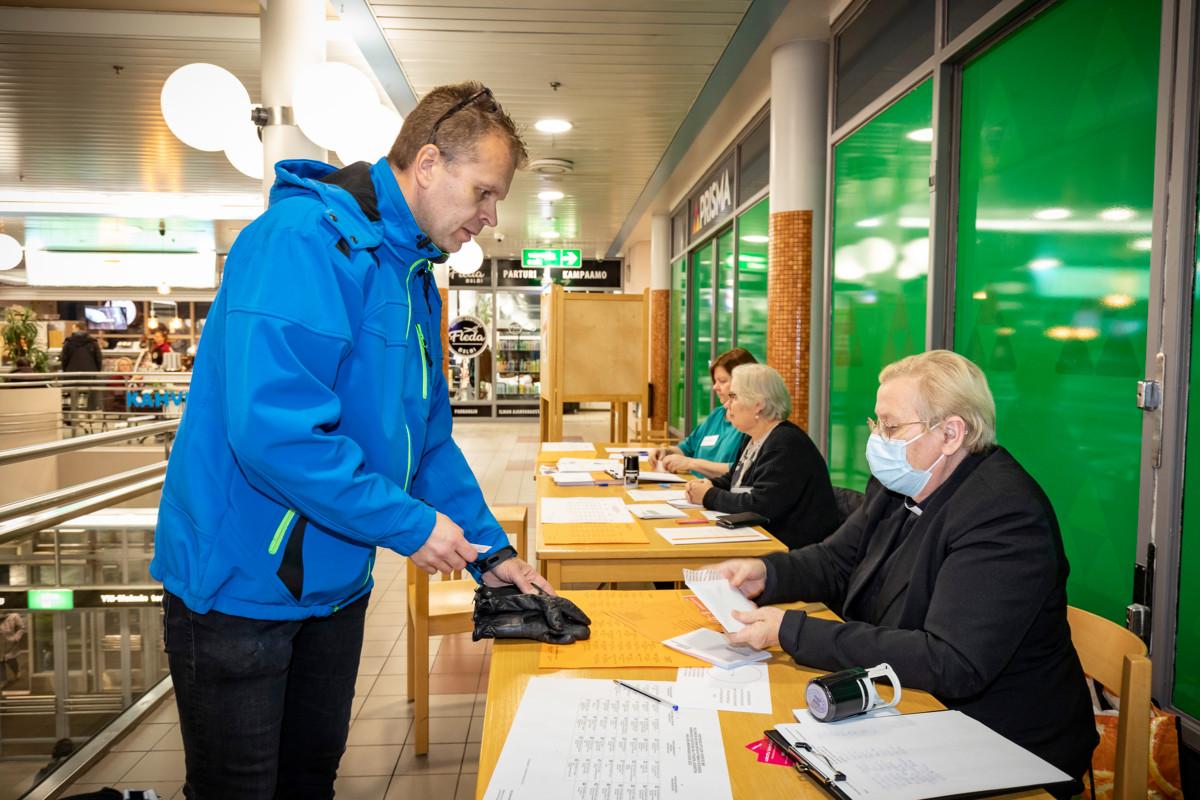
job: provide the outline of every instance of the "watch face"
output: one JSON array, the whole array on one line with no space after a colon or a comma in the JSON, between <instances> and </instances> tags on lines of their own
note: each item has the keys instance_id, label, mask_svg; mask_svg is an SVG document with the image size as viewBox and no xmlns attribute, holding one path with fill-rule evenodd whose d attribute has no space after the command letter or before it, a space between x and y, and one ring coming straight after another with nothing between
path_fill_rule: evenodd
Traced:
<instances>
[{"instance_id":1,"label":"watch face","mask_svg":"<svg viewBox=\"0 0 1200 800\"><path fill-rule=\"evenodd\" d=\"M819 720L824 721L829 718L831 709L828 694L825 688L821 685L815 682L810 682L807 687L806 692L807 705L809 710L813 717Z\"/></svg>"}]
</instances>

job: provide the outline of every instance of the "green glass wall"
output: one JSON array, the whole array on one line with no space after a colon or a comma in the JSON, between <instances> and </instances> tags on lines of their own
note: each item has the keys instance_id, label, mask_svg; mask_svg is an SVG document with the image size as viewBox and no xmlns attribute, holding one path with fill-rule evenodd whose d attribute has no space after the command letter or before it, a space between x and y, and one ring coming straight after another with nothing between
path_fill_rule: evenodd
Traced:
<instances>
[{"instance_id":1,"label":"green glass wall","mask_svg":"<svg viewBox=\"0 0 1200 800\"><path fill-rule=\"evenodd\" d=\"M669 402L669 424L678 430L685 430L685 379L687 336L686 315L687 258L683 258L673 262L671 269L671 293L669 333L670 351L669 375L670 379Z\"/></svg>"},{"instance_id":2,"label":"green glass wall","mask_svg":"<svg viewBox=\"0 0 1200 800\"><path fill-rule=\"evenodd\" d=\"M926 291L929 256L929 187L933 101L931 81L925 81L835 147L834 164L833 270L831 339L829 463L833 484L863 490L870 473L864 455L867 433L865 419L873 414L879 369L887 363L925 349Z\"/></svg>"},{"instance_id":3,"label":"green glass wall","mask_svg":"<svg viewBox=\"0 0 1200 800\"><path fill-rule=\"evenodd\" d=\"M713 248L711 243L692 252L691 260L691 326L690 349L692 375L691 380L691 426L696 425L705 418L711 409L711 378L708 370L709 362L713 354L713 315L714 301Z\"/></svg>"},{"instance_id":4,"label":"green glass wall","mask_svg":"<svg viewBox=\"0 0 1200 800\"><path fill-rule=\"evenodd\" d=\"M716 238L717 290L717 302L715 307L716 323L716 338L712 355L714 358L732 348L736 331L735 300L737 276L733 243L733 230L731 227Z\"/></svg>"},{"instance_id":5,"label":"green glass wall","mask_svg":"<svg viewBox=\"0 0 1200 800\"><path fill-rule=\"evenodd\" d=\"M1057 513L1071 565L1069 602L1118 621L1130 599L1137 532L1141 414L1133 405L1134 383L1144 372L1155 135L1160 3L1150 0L1062 0L966 65L963 70L954 347L984 368L997 403L998 439L1045 488Z\"/></svg>"},{"instance_id":6,"label":"green glass wall","mask_svg":"<svg viewBox=\"0 0 1200 800\"><path fill-rule=\"evenodd\" d=\"M769 215L769 198L764 198L739 216L737 232L738 255L736 312L737 316L736 346L745 348L761 362L766 362L767 322L767 270Z\"/></svg>"}]
</instances>

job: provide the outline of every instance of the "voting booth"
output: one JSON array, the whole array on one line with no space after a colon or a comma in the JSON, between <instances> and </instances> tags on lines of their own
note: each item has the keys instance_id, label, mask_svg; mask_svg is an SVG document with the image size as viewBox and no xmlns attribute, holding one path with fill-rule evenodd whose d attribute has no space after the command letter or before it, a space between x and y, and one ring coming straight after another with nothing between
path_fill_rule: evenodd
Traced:
<instances>
[{"instance_id":1,"label":"voting booth","mask_svg":"<svg viewBox=\"0 0 1200 800\"><path fill-rule=\"evenodd\" d=\"M559 441L562 437L563 404L570 402L604 402L612 405L611 441L628 441L629 403L640 403L644 409L648 402L648 359L649 303L648 294L612 294L568 293L559 286L549 286L541 297L542 343L542 370L540 394L540 441Z\"/></svg>"}]
</instances>

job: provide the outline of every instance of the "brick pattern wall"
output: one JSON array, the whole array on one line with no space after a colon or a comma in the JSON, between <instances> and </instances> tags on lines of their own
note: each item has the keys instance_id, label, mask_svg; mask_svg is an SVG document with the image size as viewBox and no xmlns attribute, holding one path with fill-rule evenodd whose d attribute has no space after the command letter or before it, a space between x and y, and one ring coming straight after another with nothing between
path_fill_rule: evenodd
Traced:
<instances>
[{"instance_id":1,"label":"brick pattern wall","mask_svg":"<svg viewBox=\"0 0 1200 800\"><path fill-rule=\"evenodd\" d=\"M439 288L438 290L441 300L441 320L440 327L442 351L442 370L448 385L450 381L449 364L448 352L449 354L448 341L448 294L449 290L446 288Z\"/></svg>"},{"instance_id":2,"label":"brick pattern wall","mask_svg":"<svg viewBox=\"0 0 1200 800\"><path fill-rule=\"evenodd\" d=\"M809 399L810 313L812 301L812 210L772 212L769 220L768 271L768 330L767 363L780 373L792 396L793 406L791 421L803 428L807 428Z\"/></svg>"},{"instance_id":3,"label":"brick pattern wall","mask_svg":"<svg viewBox=\"0 0 1200 800\"><path fill-rule=\"evenodd\" d=\"M650 382L653 388L653 406L651 414L651 427L655 430L664 430L667 423L667 411L669 388L669 325L670 289L658 289L650 291Z\"/></svg>"}]
</instances>

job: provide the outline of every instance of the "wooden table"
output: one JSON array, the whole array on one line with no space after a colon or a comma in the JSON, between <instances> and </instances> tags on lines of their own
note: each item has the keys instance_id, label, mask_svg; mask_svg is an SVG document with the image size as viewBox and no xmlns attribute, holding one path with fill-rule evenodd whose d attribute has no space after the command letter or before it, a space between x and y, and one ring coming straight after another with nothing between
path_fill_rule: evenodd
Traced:
<instances>
[{"instance_id":1,"label":"wooden table","mask_svg":"<svg viewBox=\"0 0 1200 800\"><path fill-rule=\"evenodd\" d=\"M787 546L768 534L768 540L755 542L738 542L696 545L673 545L654 532L656 527L672 527L676 520L635 520L650 538L647 544L577 544L549 545L545 543L542 528L539 523L535 544L535 550L541 574L555 587L568 583L597 583L619 581L679 581L684 568L700 568L729 558L761 556L787 550ZM538 509L543 497L618 497L630 502L621 485L558 487L548 475L536 477ZM699 510L688 510L689 518L704 519ZM659 484L643 484L642 488L660 489ZM673 489L684 484L669 484Z\"/></svg>"},{"instance_id":2,"label":"wooden table","mask_svg":"<svg viewBox=\"0 0 1200 800\"><path fill-rule=\"evenodd\" d=\"M804 690L809 680L822 672L798 666L782 652L777 652L769 663L773 714L766 715L732 712L718 712L734 798L802 798L806 800L828 800L828 796L816 785L789 768L757 763L756 756L744 746L763 737L763 732L776 724L793 721L791 709L804 706ZM557 670L538 670L539 642L497 642L493 646L476 792L477 800L483 798L529 679L532 675L578 678L621 678L633 680L673 680L675 669L647 668ZM942 709L942 705L927 693L906 688L899 708L906 713ZM1039 789L1002 795L1007 800L1050 800L1050 795ZM586 596L587 592L574 592L567 596Z\"/></svg>"}]
</instances>

